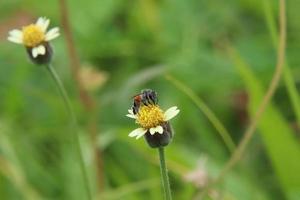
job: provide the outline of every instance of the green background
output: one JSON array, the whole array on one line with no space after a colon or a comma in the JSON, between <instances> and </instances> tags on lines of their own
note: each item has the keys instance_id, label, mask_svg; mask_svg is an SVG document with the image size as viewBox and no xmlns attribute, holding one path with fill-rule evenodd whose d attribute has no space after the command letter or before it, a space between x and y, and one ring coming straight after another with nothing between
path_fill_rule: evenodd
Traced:
<instances>
[{"instance_id":1,"label":"green background","mask_svg":"<svg viewBox=\"0 0 300 200\"><path fill-rule=\"evenodd\" d=\"M34 22L41 15L51 19L50 27L60 26L62 36L50 42L54 49L53 65L62 79L70 95L79 123L79 129L84 158L89 174L89 178L95 199L120 199L124 200L153 199L163 199L157 153L155 149L149 148L143 139L137 140L128 137L129 132L138 126L125 116L132 103L132 97L144 88L152 88L158 92L160 105L163 110L175 105L182 111L171 122L176 135L166 150L166 155L174 200L190 200L200 195L206 182L216 177L229 158L233 149L222 138L206 106L210 109L228 131L235 145L239 143L245 130L256 110L272 77L276 63L276 55L278 20L278 2L271 0L229 0L223 1L175 0L80 0L67 2L74 41L82 66L88 66L99 70L101 76L107 77L107 81L90 93L96 105L93 113L87 112L79 99L78 91L71 75L67 46L61 20L59 1L15 0L1 0L0 6L0 199L85 199L85 191L72 139L68 116L56 87L44 67L33 65L29 60L23 47L7 41L8 31ZM299 133L300 117L299 84L300 6L299 1L287 1L287 35L286 64L282 79L272 101L259 123L258 128L238 165L226 175L223 181L209 189L206 199L245 200L300 200L300 154ZM93 154L93 142L102 153L103 167L103 180L98 179ZM97 128L96 138L91 139L88 124L95 119ZM104 186L99 190L96 182L101 182ZM165 75L171 75L174 79L168 80ZM195 181L187 180L187 175ZM185 86L180 87L178 81Z\"/></svg>"}]
</instances>

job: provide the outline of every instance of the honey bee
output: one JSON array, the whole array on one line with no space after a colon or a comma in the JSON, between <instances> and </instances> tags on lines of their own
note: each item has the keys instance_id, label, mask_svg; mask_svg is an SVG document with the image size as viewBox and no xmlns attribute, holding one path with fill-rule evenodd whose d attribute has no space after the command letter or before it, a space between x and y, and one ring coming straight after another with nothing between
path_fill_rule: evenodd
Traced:
<instances>
[{"instance_id":1,"label":"honey bee","mask_svg":"<svg viewBox=\"0 0 300 200\"><path fill-rule=\"evenodd\" d=\"M141 105L146 105L144 106L152 105L156 105L158 102L157 94L154 90L148 89L144 89L146 90L142 90L140 94L135 95L133 98L133 103L132 110L134 114L137 114Z\"/></svg>"}]
</instances>

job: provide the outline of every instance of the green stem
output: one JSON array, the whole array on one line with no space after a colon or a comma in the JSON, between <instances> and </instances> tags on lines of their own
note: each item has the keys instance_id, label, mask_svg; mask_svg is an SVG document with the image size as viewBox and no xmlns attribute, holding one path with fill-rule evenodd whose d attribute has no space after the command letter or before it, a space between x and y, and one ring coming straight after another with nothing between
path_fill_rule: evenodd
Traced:
<instances>
[{"instance_id":1,"label":"green stem","mask_svg":"<svg viewBox=\"0 0 300 200\"><path fill-rule=\"evenodd\" d=\"M160 163L161 175L162 181L165 197L166 200L172 200L171 191L170 186L169 179L167 171L166 163L165 162L164 147L160 147L158 148L159 154Z\"/></svg>"},{"instance_id":2,"label":"green stem","mask_svg":"<svg viewBox=\"0 0 300 200\"><path fill-rule=\"evenodd\" d=\"M71 104L69 97L65 89L63 84L54 68L53 68L51 64L47 64L49 65L46 65L47 69L51 75L56 84L63 99L65 104L65 106L69 114L73 129L74 133L73 135L74 137L74 141L80 165L81 172L83 177L84 184L86 188L88 199L91 200L92 196L89 185L87 172L86 171L83 157L81 148L80 141L77 124L77 120L73 110Z\"/></svg>"}]
</instances>

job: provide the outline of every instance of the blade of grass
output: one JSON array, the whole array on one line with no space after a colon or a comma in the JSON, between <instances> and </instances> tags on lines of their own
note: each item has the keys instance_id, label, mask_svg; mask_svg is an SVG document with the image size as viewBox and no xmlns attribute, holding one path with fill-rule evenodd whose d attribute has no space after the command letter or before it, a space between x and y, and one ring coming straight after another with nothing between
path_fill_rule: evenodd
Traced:
<instances>
[{"instance_id":1,"label":"blade of grass","mask_svg":"<svg viewBox=\"0 0 300 200\"><path fill-rule=\"evenodd\" d=\"M99 103L99 99L97 103L93 96L84 88L81 80L80 79L80 60L79 55L76 49L72 30L70 22L69 9L68 4L66 0L59 0L59 6L61 13L61 20L64 32L65 32L65 40L67 48L67 51L70 62L70 68L75 84L76 88L79 93L79 98L85 110L88 117L88 128L93 150L94 162L96 166L97 178L97 184L96 188L97 192L101 191L104 186L103 178L104 180L103 163L103 158L101 150L97 148L96 140L97 138L97 134L100 132L97 123L99 115L97 112L99 109L98 107Z\"/></svg>"},{"instance_id":2,"label":"blade of grass","mask_svg":"<svg viewBox=\"0 0 300 200\"><path fill-rule=\"evenodd\" d=\"M73 137L74 145L76 149L79 163L85 187L87 194L87 199L92 200L92 196L93 196L90 188L88 174L84 161L81 145L80 140L80 136L78 130L78 128L77 119L72 107L70 99L62 82L56 71L51 64L47 64L46 67L57 87L64 102L66 108L68 112L73 130Z\"/></svg>"},{"instance_id":3,"label":"blade of grass","mask_svg":"<svg viewBox=\"0 0 300 200\"><path fill-rule=\"evenodd\" d=\"M27 180L26 176L23 169L22 169L20 161L9 136L8 135L11 130L10 131L10 126L9 126L3 122L0 122L0 149L2 153L1 152L0 161L0 173L2 173L7 179L11 181L11 182L23 196L24 198L29 200L34 199L39 200L37 199L42 199L39 194L30 184Z\"/></svg>"},{"instance_id":4,"label":"blade of grass","mask_svg":"<svg viewBox=\"0 0 300 200\"><path fill-rule=\"evenodd\" d=\"M241 158L248 144L251 139L262 116L266 108L274 94L275 90L276 90L280 80L284 65L285 59L286 35L286 13L285 4L286 4L285 0L279 0L280 7L279 12L280 29L279 46L277 53L277 61L275 71L267 90L260 103L255 114L252 118L252 120L250 124L246 130L244 135L240 143L235 151L215 181L216 182L220 181L225 175L229 171L236 165ZM233 49L229 47L228 50L229 55L233 57L235 54Z\"/></svg>"},{"instance_id":5,"label":"blade of grass","mask_svg":"<svg viewBox=\"0 0 300 200\"><path fill-rule=\"evenodd\" d=\"M11 182L20 192L24 198L29 200L34 199L38 200L43 198L40 198L38 193L29 185L24 175L22 170L16 165L6 159L1 156L0 157L0 173L2 173L7 179L11 181Z\"/></svg>"},{"instance_id":6,"label":"blade of grass","mask_svg":"<svg viewBox=\"0 0 300 200\"><path fill-rule=\"evenodd\" d=\"M296 198L300 193L300 174L298 173L300 166L300 149L298 144L294 137L294 134L288 123L277 109L270 103L266 108L265 112L262 116L258 126L268 154L275 172L277 174L280 183L285 192L288 199L298 199ZM249 67L236 51L233 52L232 58L238 71L246 86L250 99L249 108L252 118L255 114L255 111L264 93L263 88Z\"/></svg>"},{"instance_id":7,"label":"blade of grass","mask_svg":"<svg viewBox=\"0 0 300 200\"><path fill-rule=\"evenodd\" d=\"M107 200L120 199L124 198L127 195L146 190L150 189L154 187L159 187L159 180L158 178L154 178L156 179L145 180L130 184L128 184L125 186L109 191L104 192L95 199Z\"/></svg>"},{"instance_id":8,"label":"blade of grass","mask_svg":"<svg viewBox=\"0 0 300 200\"><path fill-rule=\"evenodd\" d=\"M214 113L201 98L196 95L190 88L183 83L178 80L174 77L170 75L166 75L165 78L171 83L179 90L190 98L195 104L204 114L212 124L218 132L220 135L229 151L232 152L235 150L235 145L229 133L225 127L222 123L217 117Z\"/></svg>"},{"instance_id":9,"label":"blade of grass","mask_svg":"<svg viewBox=\"0 0 300 200\"><path fill-rule=\"evenodd\" d=\"M292 75L292 74L291 70L286 60L285 64L283 76L283 79L288 92L289 97L293 107L293 110L295 113L298 125L300 125L300 96L297 90L294 79ZM276 50L278 45L277 43L278 37L278 35L276 31L276 24L274 15L272 11L272 5L270 1L271 0L264 0L262 1L265 15L265 20L271 36L273 45Z\"/></svg>"},{"instance_id":10,"label":"blade of grass","mask_svg":"<svg viewBox=\"0 0 300 200\"><path fill-rule=\"evenodd\" d=\"M219 174L214 181L207 185L207 186L199 196L205 196L210 188L221 181L224 177L238 162L241 158L257 127L262 117L265 110L274 94L275 90L276 90L279 83L284 66L285 62L286 35L286 0L279 0L279 22L280 26L279 41L279 46L277 50L277 61L275 71L272 78L267 90L264 95L261 94L262 101L257 105L258 107L255 113L252 117L252 121L246 130L242 139L237 148ZM236 66L243 66L241 61L237 55L236 51L228 46L227 48L229 56L231 56L231 59L236 62ZM239 67L240 73L241 73L243 69L247 69L248 68Z\"/></svg>"}]
</instances>

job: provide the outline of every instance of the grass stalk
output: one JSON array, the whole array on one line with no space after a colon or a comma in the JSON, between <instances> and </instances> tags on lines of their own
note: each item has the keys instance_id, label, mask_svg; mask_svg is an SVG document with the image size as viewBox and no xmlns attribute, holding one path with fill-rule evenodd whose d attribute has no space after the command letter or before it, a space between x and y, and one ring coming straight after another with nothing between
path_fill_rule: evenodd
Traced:
<instances>
[{"instance_id":1,"label":"grass stalk","mask_svg":"<svg viewBox=\"0 0 300 200\"><path fill-rule=\"evenodd\" d=\"M218 176L203 189L203 191L197 194L194 199L202 199L206 195L210 188L211 188L222 180L227 173L236 165L241 158L256 129L259 122L266 108L274 94L274 93L277 88L282 74L284 69L285 63L286 34L286 0L279 0L279 38L277 53L277 61L275 71L273 75L272 79L266 92L250 124L246 130L237 148L232 155L221 171ZM234 48L228 48L228 52L230 56L234 55Z\"/></svg>"},{"instance_id":2,"label":"grass stalk","mask_svg":"<svg viewBox=\"0 0 300 200\"><path fill-rule=\"evenodd\" d=\"M217 182L223 178L228 171L230 171L240 159L244 152L256 129L260 119L270 101L274 94L274 93L278 86L284 67L285 59L286 37L286 19L285 0L279 0L279 25L280 23L279 44L277 54L277 62L274 74L270 84L267 91L264 96L262 101L253 118L252 121L246 130L244 135L235 152L234 152L229 160L221 171L219 175L214 182ZM229 54L231 50L230 48Z\"/></svg>"},{"instance_id":3,"label":"grass stalk","mask_svg":"<svg viewBox=\"0 0 300 200\"><path fill-rule=\"evenodd\" d=\"M290 66L289 65L287 60L286 60L284 69L283 76L284 83L287 89L288 94L297 120L298 126L300 126L300 96L297 90L295 83ZM276 28L276 23L274 15L272 11L272 2L269 0L263 0L263 5L265 17L266 24L270 34L271 35L272 43L275 49L277 49L278 45L278 35L276 31L277 27Z\"/></svg>"},{"instance_id":4,"label":"grass stalk","mask_svg":"<svg viewBox=\"0 0 300 200\"><path fill-rule=\"evenodd\" d=\"M61 21L65 35L65 40L67 48L67 51L70 63L70 67L71 73L75 83L76 88L79 93L79 98L88 116L88 124L87 124L93 151L94 157L94 161L96 166L97 180L97 192L103 190L104 185L103 158L102 151L98 147L96 142L98 136L96 135L100 132L96 122L99 121L99 115L96 114L99 109L99 100L97 104L96 103L95 98L86 90L82 83L80 79L80 69L81 67L80 60L75 44L72 30L70 20L68 5L66 0L59 0L59 5L61 16Z\"/></svg>"},{"instance_id":5,"label":"grass stalk","mask_svg":"<svg viewBox=\"0 0 300 200\"><path fill-rule=\"evenodd\" d=\"M183 83L174 77L170 75L166 75L166 79L172 83L176 88L188 96L203 113L208 119L215 128L220 135L229 151L232 153L235 149L236 147L228 131L223 124L209 107L195 92Z\"/></svg>"}]
</instances>

